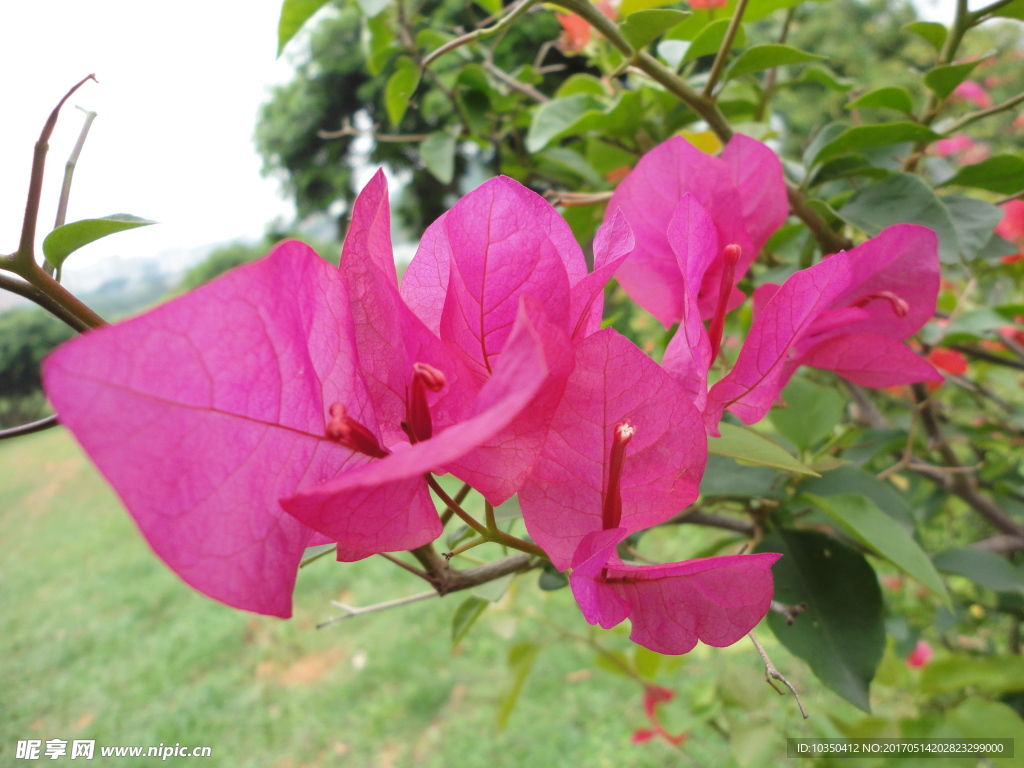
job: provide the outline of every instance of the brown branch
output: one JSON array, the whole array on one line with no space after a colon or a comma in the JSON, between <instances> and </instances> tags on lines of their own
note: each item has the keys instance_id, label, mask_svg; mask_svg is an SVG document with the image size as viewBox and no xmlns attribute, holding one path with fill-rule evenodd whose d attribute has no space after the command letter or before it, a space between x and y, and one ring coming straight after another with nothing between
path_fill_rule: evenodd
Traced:
<instances>
[{"instance_id":1,"label":"brown branch","mask_svg":"<svg viewBox=\"0 0 1024 768\"><path fill-rule=\"evenodd\" d=\"M37 288L22 280L0 273L0 290L5 290L21 296L35 303L65 323L78 332L83 332L91 327Z\"/></svg>"},{"instance_id":2,"label":"brown branch","mask_svg":"<svg viewBox=\"0 0 1024 768\"><path fill-rule=\"evenodd\" d=\"M517 79L494 64L492 60L488 57L483 63L484 68L497 79L510 88L540 103L550 102L550 98L536 89L532 86Z\"/></svg>"},{"instance_id":3,"label":"brown branch","mask_svg":"<svg viewBox=\"0 0 1024 768\"><path fill-rule=\"evenodd\" d=\"M433 545L429 544L411 551L414 557L420 562L428 576L428 581L440 595L472 588L512 573L527 571L538 566L541 562L526 553L519 553L501 559L460 571L453 568L445 558L434 549Z\"/></svg>"},{"instance_id":4,"label":"brown branch","mask_svg":"<svg viewBox=\"0 0 1024 768\"><path fill-rule=\"evenodd\" d=\"M43 419L8 429L0 430L0 440L3 440L26 435L45 430L59 425L58 416L52 415Z\"/></svg>"},{"instance_id":5,"label":"brown branch","mask_svg":"<svg viewBox=\"0 0 1024 768\"><path fill-rule=\"evenodd\" d=\"M963 344L946 345L946 348L958 351L972 358L993 364L1015 369L1020 370L1024 370L1024 361L1021 361L1001 356Z\"/></svg>"},{"instance_id":6,"label":"brown branch","mask_svg":"<svg viewBox=\"0 0 1024 768\"><path fill-rule=\"evenodd\" d=\"M748 522L724 516L705 513L695 509L684 511L669 519L665 524L693 524L719 528L736 532L751 537L755 535L755 526Z\"/></svg>"}]
</instances>

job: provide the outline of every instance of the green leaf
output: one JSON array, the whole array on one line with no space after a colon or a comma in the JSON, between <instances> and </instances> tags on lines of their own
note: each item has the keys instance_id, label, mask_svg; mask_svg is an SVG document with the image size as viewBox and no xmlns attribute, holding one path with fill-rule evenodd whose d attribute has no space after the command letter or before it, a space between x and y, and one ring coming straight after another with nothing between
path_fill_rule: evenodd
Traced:
<instances>
[{"instance_id":1,"label":"green leaf","mask_svg":"<svg viewBox=\"0 0 1024 768\"><path fill-rule=\"evenodd\" d=\"M600 187L604 182L601 176L590 166L582 155L567 147L554 146L538 154L537 158L569 171L592 185Z\"/></svg>"},{"instance_id":2,"label":"green leaf","mask_svg":"<svg viewBox=\"0 0 1024 768\"><path fill-rule=\"evenodd\" d=\"M588 93L579 93L563 98L553 99L540 105L533 116L525 144L528 152L538 152L554 139L572 130L587 112L600 111L605 103Z\"/></svg>"},{"instance_id":3,"label":"green leaf","mask_svg":"<svg viewBox=\"0 0 1024 768\"><path fill-rule=\"evenodd\" d=\"M1024 723L1018 713L1006 703L990 701L972 697L963 701L953 710L947 714L946 722L966 739L980 739L1005 738L1014 739L1014 744L1018 745L1024 743ZM1009 760L995 758L990 761L990 765L1003 765L1010 764ZM1021 755L1017 752L1013 762L1020 767Z\"/></svg>"},{"instance_id":4,"label":"green leaf","mask_svg":"<svg viewBox=\"0 0 1024 768\"><path fill-rule=\"evenodd\" d=\"M438 180L444 184L450 183L454 176L457 139L453 134L446 131L440 131L431 134L420 145L420 155L427 168Z\"/></svg>"},{"instance_id":5,"label":"green leaf","mask_svg":"<svg viewBox=\"0 0 1024 768\"><path fill-rule=\"evenodd\" d=\"M742 466L734 460L724 456L709 455L705 471L700 484L700 494L705 497L735 497L780 499L785 497L783 484L786 474L768 467Z\"/></svg>"},{"instance_id":6,"label":"green leaf","mask_svg":"<svg viewBox=\"0 0 1024 768\"><path fill-rule=\"evenodd\" d=\"M634 655L636 672L643 678L650 680L655 678L661 666L663 656L642 646L635 646Z\"/></svg>"},{"instance_id":7,"label":"green leaf","mask_svg":"<svg viewBox=\"0 0 1024 768\"><path fill-rule=\"evenodd\" d=\"M100 218L82 220L60 226L49 233L44 240L42 246L46 260L56 268L61 267L65 259L73 252L92 242L112 234L153 224L157 222L126 214L114 214Z\"/></svg>"},{"instance_id":8,"label":"green leaf","mask_svg":"<svg viewBox=\"0 0 1024 768\"><path fill-rule=\"evenodd\" d=\"M489 602L496 602L502 598L516 575L515 573L511 573L499 578L486 582L475 587L471 590L473 595Z\"/></svg>"},{"instance_id":9,"label":"green leaf","mask_svg":"<svg viewBox=\"0 0 1024 768\"><path fill-rule=\"evenodd\" d=\"M945 345L980 339L1006 324L1006 319L999 313L988 307L981 307L959 314L946 328L942 340Z\"/></svg>"},{"instance_id":10,"label":"green leaf","mask_svg":"<svg viewBox=\"0 0 1024 768\"><path fill-rule=\"evenodd\" d=\"M846 129L835 138L821 147L814 159L815 162L821 162L844 154L875 147L886 146L907 142L932 141L940 137L929 128L918 123L907 121L857 126Z\"/></svg>"},{"instance_id":11,"label":"green leaf","mask_svg":"<svg viewBox=\"0 0 1024 768\"><path fill-rule=\"evenodd\" d=\"M852 82L844 78L837 77L834 72L822 65L810 65L804 69L798 81L796 82L815 82L824 86L828 89L843 92L849 91L853 86Z\"/></svg>"},{"instance_id":12,"label":"green leaf","mask_svg":"<svg viewBox=\"0 0 1024 768\"><path fill-rule=\"evenodd\" d=\"M903 528L894 520L883 512L866 496L858 494L840 494L824 497L807 494L809 499L845 532L919 581L935 594L951 609L952 604L942 580L928 556Z\"/></svg>"},{"instance_id":13,"label":"green leaf","mask_svg":"<svg viewBox=\"0 0 1024 768\"><path fill-rule=\"evenodd\" d=\"M797 473L817 476L817 473L812 470L769 439L750 429L729 424L723 423L718 426L722 436L718 438L708 438L709 453L733 458L745 462L761 466L773 467Z\"/></svg>"},{"instance_id":14,"label":"green leaf","mask_svg":"<svg viewBox=\"0 0 1024 768\"><path fill-rule=\"evenodd\" d=\"M877 108L891 109L909 114L913 113L913 102L911 93L906 88L896 87L883 87L864 94L852 100L846 105L846 109Z\"/></svg>"},{"instance_id":15,"label":"green leaf","mask_svg":"<svg viewBox=\"0 0 1024 768\"><path fill-rule=\"evenodd\" d=\"M364 45L364 53L367 69L371 75L379 75L393 54L402 49L396 44L394 32L386 16L380 15L372 18L364 18L364 33L362 37ZM438 47L438 45L432 45L429 47Z\"/></svg>"},{"instance_id":16,"label":"green leaf","mask_svg":"<svg viewBox=\"0 0 1024 768\"><path fill-rule=\"evenodd\" d=\"M998 693L1024 689L1024 657L1015 655L978 657L955 656L931 662L923 669L920 684L921 692L929 694L954 693L962 695L969 687L979 692Z\"/></svg>"},{"instance_id":17,"label":"green leaf","mask_svg":"<svg viewBox=\"0 0 1024 768\"><path fill-rule=\"evenodd\" d=\"M981 62L980 60L959 64L954 64L939 66L932 69L925 74L924 81L926 86L942 99L948 97L958 85L964 81Z\"/></svg>"},{"instance_id":18,"label":"green leaf","mask_svg":"<svg viewBox=\"0 0 1024 768\"><path fill-rule=\"evenodd\" d=\"M888 515L908 530L913 530L913 520L908 502L890 483L879 479L874 475L855 466L847 464L827 472L819 478L809 478L802 481L798 487L798 492L823 496L851 493L861 494L869 499Z\"/></svg>"},{"instance_id":19,"label":"green leaf","mask_svg":"<svg viewBox=\"0 0 1024 768\"><path fill-rule=\"evenodd\" d=\"M737 57L727 69L724 79L731 79L755 72L782 66L798 64L824 60L823 56L808 53L787 45L777 44L761 44L750 47Z\"/></svg>"},{"instance_id":20,"label":"green leaf","mask_svg":"<svg viewBox=\"0 0 1024 768\"><path fill-rule=\"evenodd\" d=\"M787 604L806 604L807 608L789 627L784 616L770 612L767 621L774 634L788 650L808 663L815 675L827 686L862 710L870 713L869 686L883 654L885 643L882 596L874 571L861 554L818 531L783 529L770 534L757 545L756 552L778 552L784 555L772 566L775 582L775 599Z\"/></svg>"},{"instance_id":21,"label":"green leaf","mask_svg":"<svg viewBox=\"0 0 1024 768\"><path fill-rule=\"evenodd\" d=\"M780 434L802 450L806 450L831 433L832 429L842 418L846 405L845 400L835 388L816 385L802 378L794 378L785 388L781 394L781 399L788 407L776 407L771 410L769 416L771 422Z\"/></svg>"},{"instance_id":22,"label":"green leaf","mask_svg":"<svg viewBox=\"0 0 1024 768\"><path fill-rule=\"evenodd\" d=\"M497 15L501 13L503 6L502 0L473 0L488 13L492 15Z\"/></svg>"},{"instance_id":23,"label":"green leaf","mask_svg":"<svg viewBox=\"0 0 1024 768\"><path fill-rule=\"evenodd\" d=\"M600 79L592 75L584 73L577 73L572 75L564 81L562 83L555 92L554 99L558 99L576 94L590 94L594 96L601 97L606 95L607 91Z\"/></svg>"},{"instance_id":24,"label":"green leaf","mask_svg":"<svg viewBox=\"0 0 1024 768\"><path fill-rule=\"evenodd\" d=\"M976 188L1006 195L1012 195L1024 189L1024 159L1016 155L1001 154L989 158L979 163L961 167L954 176L944 182L941 186L956 185Z\"/></svg>"},{"instance_id":25,"label":"green leaf","mask_svg":"<svg viewBox=\"0 0 1024 768\"><path fill-rule=\"evenodd\" d=\"M486 600L475 596L470 596L461 602L454 613L452 624L452 643L453 647L457 646L467 634L469 630L490 603Z\"/></svg>"},{"instance_id":26,"label":"green leaf","mask_svg":"<svg viewBox=\"0 0 1024 768\"><path fill-rule=\"evenodd\" d=\"M410 58L404 57L399 60L395 71L388 80L385 89L385 104L390 123L394 128L398 127L406 111L410 100L418 85L420 77L420 70Z\"/></svg>"},{"instance_id":27,"label":"green leaf","mask_svg":"<svg viewBox=\"0 0 1024 768\"><path fill-rule=\"evenodd\" d=\"M326 4L328 0L283 0L278 25L278 43L277 56L280 56L284 48L309 18L318 10Z\"/></svg>"},{"instance_id":28,"label":"green leaf","mask_svg":"<svg viewBox=\"0 0 1024 768\"><path fill-rule=\"evenodd\" d=\"M939 238L939 251L942 262L949 264L958 262L959 242L950 212L925 182L913 174L894 174L879 182L868 186L856 192L838 212L842 218L872 236L876 235L887 226L899 223L912 223L924 225L934 230Z\"/></svg>"},{"instance_id":29,"label":"green leaf","mask_svg":"<svg viewBox=\"0 0 1024 768\"><path fill-rule=\"evenodd\" d=\"M674 4L678 0L623 0L618 10L618 14L621 18L625 18L635 13L653 8Z\"/></svg>"},{"instance_id":30,"label":"green leaf","mask_svg":"<svg viewBox=\"0 0 1024 768\"><path fill-rule=\"evenodd\" d=\"M1014 1L994 11L994 15L998 17L1015 19L1024 21L1024 0L1014 0Z\"/></svg>"},{"instance_id":31,"label":"green leaf","mask_svg":"<svg viewBox=\"0 0 1024 768\"><path fill-rule=\"evenodd\" d=\"M516 704L526 679L540 650L540 646L527 640L515 644L510 648L508 656L508 666L512 679L509 687L499 700L497 726L499 730L504 728Z\"/></svg>"},{"instance_id":32,"label":"green leaf","mask_svg":"<svg viewBox=\"0 0 1024 768\"><path fill-rule=\"evenodd\" d=\"M545 591L555 591L568 586L569 582L567 577L556 569L550 562L545 561L538 582L539 588Z\"/></svg>"},{"instance_id":33,"label":"green leaf","mask_svg":"<svg viewBox=\"0 0 1024 768\"><path fill-rule=\"evenodd\" d=\"M637 11L628 16L620 26L620 30L623 35L630 43L635 50L641 50L670 28L687 18L691 14L679 10L667 9L650 9Z\"/></svg>"},{"instance_id":34,"label":"green leaf","mask_svg":"<svg viewBox=\"0 0 1024 768\"><path fill-rule=\"evenodd\" d=\"M1002 220L1003 212L998 206L981 200L958 195L952 195L941 198L943 203L949 212L957 235L960 253L969 260L976 258L992 237L994 228Z\"/></svg>"},{"instance_id":35,"label":"green leaf","mask_svg":"<svg viewBox=\"0 0 1024 768\"><path fill-rule=\"evenodd\" d=\"M988 589L998 592L1016 592L1024 596L1024 572L1020 569L995 553L968 548L951 548L937 554L934 559L934 566L944 572L963 576Z\"/></svg>"},{"instance_id":36,"label":"green leaf","mask_svg":"<svg viewBox=\"0 0 1024 768\"><path fill-rule=\"evenodd\" d=\"M708 55L717 53L723 42L729 25L729 18L724 18L713 22L704 27L695 37L683 58L683 63ZM741 47L745 44L745 34L741 25L732 44L732 50Z\"/></svg>"},{"instance_id":37,"label":"green leaf","mask_svg":"<svg viewBox=\"0 0 1024 768\"><path fill-rule=\"evenodd\" d=\"M947 36L947 30L944 25L935 22L917 21L906 25L902 28L917 35L922 38L932 46L937 52L941 52Z\"/></svg>"}]
</instances>

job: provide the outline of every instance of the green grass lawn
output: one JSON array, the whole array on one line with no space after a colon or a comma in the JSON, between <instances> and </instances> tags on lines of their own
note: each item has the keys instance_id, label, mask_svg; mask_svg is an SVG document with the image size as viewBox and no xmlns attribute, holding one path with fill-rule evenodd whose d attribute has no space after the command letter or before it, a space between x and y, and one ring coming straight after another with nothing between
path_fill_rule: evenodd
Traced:
<instances>
[{"instance_id":1,"label":"green grass lawn","mask_svg":"<svg viewBox=\"0 0 1024 768\"><path fill-rule=\"evenodd\" d=\"M519 577L503 599L489 608L457 649L451 647L451 617L464 595L453 595L316 629L315 625L335 614L332 598L360 606L423 591L423 583L379 557L351 565L324 558L302 570L292 621L253 616L214 603L185 586L151 553L116 498L63 429L0 444L0 605L0 765L31 764L13 759L18 739L95 739L98 745L211 745L212 759L167 761L215 766L315 766L596 767L700 765L751 768L785 763L785 736L839 735L833 723L862 715L817 684L805 668L776 645L766 629L759 631L775 661L803 690L813 719L802 722L791 698L779 698L762 682L760 661L749 642L722 651L701 647L656 681L679 692L662 710L667 728L692 733L681 755L662 741L631 745L631 732L646 725L638 683L596 665L594 649L564 636L562 629L590 637L568 590L539 592L535 572ZM498 703L511 681L505 659L512 644L527 639L543 646L505 730L496 728ZM595 634L614 653L633 653L623 631ZM895 695L880 705L893 718L909 704ZM127 758L108 758L109 765L134 764Z\"/></svg>"}]
</instances>

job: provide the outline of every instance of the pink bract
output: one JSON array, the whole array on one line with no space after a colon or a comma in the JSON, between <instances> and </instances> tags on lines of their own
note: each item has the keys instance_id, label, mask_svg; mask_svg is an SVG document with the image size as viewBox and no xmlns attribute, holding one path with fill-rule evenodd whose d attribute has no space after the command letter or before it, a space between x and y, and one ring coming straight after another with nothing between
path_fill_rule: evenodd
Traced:
<instances>
[{"instance_id":1,"label":"pink bract","mask_svg":"<svg viewBox=\"0 0 1024 768\"><path fill-rule=\"evenodd\" d=\"M939 285L937 238L932 230L916 225L895 225L848 252L841 252L791 276L781 287L769 284L759 287L754 296L754 323L733 369L709 391L706 418L708 428L714 431L724 409L734 412L744 423L751 424L763 418L799 364L832 370L856 384L877 388L922 381L942 381L940 373L901 341L916 333L934 313Z\"/></svg>"},{"instance_id":2,"label":"pink bract","mask_svg":"<svg viewBox=\"0 0 1024 768\"><path fill-rule=\"evenodd\" d=\"M710 216L716 231L718 249L734 243L742 249L733 284L743 276L769 237L785 221L788 214L787 196L780 160L766 145L737 133L717 157L703 153L681 137L672 137L643 156L629 175L618 186L607 207L609 217L621 209L636 238L636 250L615 275L632 298L667 327L683 317L686 288L667 230L680 202L689 193ZM696 296L702 317L710 318L716 306L724 266L719 257L706 270ZM732 308L742 302L742 295L736 290L729 304Z\"/></svg>"}]
</instances>

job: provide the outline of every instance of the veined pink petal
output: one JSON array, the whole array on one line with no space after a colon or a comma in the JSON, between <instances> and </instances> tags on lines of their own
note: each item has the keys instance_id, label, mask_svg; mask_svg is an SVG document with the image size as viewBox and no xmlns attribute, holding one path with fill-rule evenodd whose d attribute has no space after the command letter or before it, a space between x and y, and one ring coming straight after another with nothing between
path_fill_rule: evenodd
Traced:
<instances>
[{"instance_id":1,"label":"veined pink petal","mask_svg":"<svg viewBox=\"0 0 1024 768\"><path fill-rule=\"evenodd\" d=\"M583 539L574 560L570 584L588 621L609 628L629 617L632 625L631 640L659 653L682 654L692 650L698 640L716 647L730 646L748 633L768 611L773 593L771 566L781 555L774 553L714 557L664 565L630 566L622 564L614 554L616 545L628 535L628 530L620 528L595 532Z\"/></svg>"},{"instance_id":2,"label":"veined pink petal","mask_svg":"<svg viewBox=\"0 0 1024 768\"><path fill-rule=\"evenodd\" d=\"M509 427L540 393L548 378L543 341L533 330L525 312L509 342L509 361L500 365L481 391L472 417L414 445L397 447L391 455L315 487L307 489L281 502L286 511L307 525L339 542L338 559L355 560L380 552L414 548L434 540L441 532L441 525L427 491L424 474L440 467L451 467ZM400 539L400 547L391 545Z\"/></svg>"},{"instance_id":3,"label":"veined pink petal","mask_svg":"<svg viewBox=\"0 0 1024 768\"><path fill-rule=\"evenodd\" d=\"M683 278L681 312L678 329L667 347L662 364L688 392L698 410L703 410L706 404L708 371L712 361L711 343L698 306L697 294L705 274L719 254L719 244L713 222L707 212L691 194L685 194L677 207L668 227L667 234Z\"/></svg>"},{"instance_id":4,"label":"veined pink petal","mask_svg":"<svg viewBox=\"0 0 1024 768\"><path fill-rule=\"evenodd\" d=\"M775 294L761 312L757 321L753 324L734 367L725 377L712 387L708 395L707 424L712 428L718 423L724 410L729 409L747 424L755 423L767 413L783 385L784 367L793 348L817 318L849 284L852 274L849 262L839 253L791 276Z\"/></svg>"},{"instance_id":5,"label":"veined pink petal","mask_svg":"<svg viewBox=\"0 0 1024 768\"><path fill-rule=\"evenodd\" d=\"M511 179L501 176L485 183L466 196L428 228L403 278L402 297L429 328L460 347L477 376L487 376L492 358L498 355L516 317L519 296L529 295L543 302L550 319L557 324L568 324L570 287L586 277L586 261L567 224L545 200Z\"/></svg>"},{"instance_id":6,"label":"veined pink petal","mask_svg":"<svg viewBox=\"0 0 1024 768\"><path fill-rule=\"evenodd\" d=\"M616 275L628 294L667 327L681 318L684 292L683 280L668 238L668 227L679 201L689 192L708 213L716 226L719 246L738 244L743 252L735 272L735 281L742 277L772 231L785 221L786 192L780 162L765 145L737 134L718 158L705 154L681 137L673 137L647 153L617 188L607 210L621 209L633 230L637 245L633 254ZM716 260L706 271L697 297L703 318L712 316L719 293L723 264Z\"/></svg>"},{"instance_id":7,"label":"veined pink petal","mask_svg":"<svg viewBox=\"0 0 1024 768\"><path fill-rule=\"evenodd\" d=\"M469 375L457 358L451 356L442 343L407 306L399 294L390 235L390 213L386 178L381 169L360 193L354 204L350 226L343 246L339 268L349 290L355 337L362 372L375 405L385 443L390 444L408 439L400 426L405 417L412 368L415 363L426 363L445 373L446 385L439 393L429 393L427 397L434 423L442 427L465 418L474 393Z\"/></svg>"},{"instance_id":8,"label":"veined pink petal","mask_svg":"<svg viewBox=\"0 0 1024 768\"><path fill-rule=\"evenodd\" d=\"M603 295L605 286L622 263L634 250L635 242L630 228L622 212L616 211L598 229L594 242L594 252L595 270L573 285L570 294L570 325L572 329L571 337L586 337L600 329L603 311Z\"/></svg>"},{"instance_id":9,"label":"veined pink petal","mask_svg":"<svg viewBox=\"0 0 1024 768\"><path fill-rule=\"evenodd\" d=\"M880 388L924 381L944 381L943 377L932 364L901 342L897 340L871 334L850 333L831 338L813 347L800 358L801 364L834 371L855 384L872 388Z\"/></svg>"},{"instance_id":10,"label":"veined pink petal","mask_svg":"<svg viewBox=\"0 0 1024 768\"><path fill-rule=\"evenodd\" d=\"M44 362L45 389L61 418L119 494L152 548L182 579L206 595L232 606L283 617L289 616L297 566L313 531L281 511L277 500L370 460L323 437L329 404L337 402L373 431L377 420L358 368L345 286L338 271L301 243L287 242L265 258L131 320L91 332L61 347Z\"/></svg>"},{"instance_id":11,"label":"veined pink petal","mask_svg":"<svg viewBox=\"0 0 1024 768\"><path fill-rule=\"evenodd\" d=\"M637 431L626 447L620 483L622 506L621 525L632 532L662 522L695 499L706 460L706 441L699 414L685 391L672 377L633 344L610 328L586 337L575 346L576 363L551 426L541 457L519 495L528 531L559 569L567 568L583 537L602 528L602 510L615 427L625 421Z\"/></svg>"},{"instance_id":12,"label":"veined pink petal","mask_svg":"<svg viewBox=\"0 0 1024 768\"><path fill-rule=\"evenodd\" d=\"M940 280L937 235L929 228L911 224L899 224L885 229L880 234L849 251L847 257L852 271L847 289L833 300L831 308L854 305L866 298L884 291L906 302L907 314L901 318L894 312L890 302L883 299L868 300L862 307L872 318L847 329L854 332L875 334L901 340L913 335L934 315Z\"/></svg>"}]
</instances>

